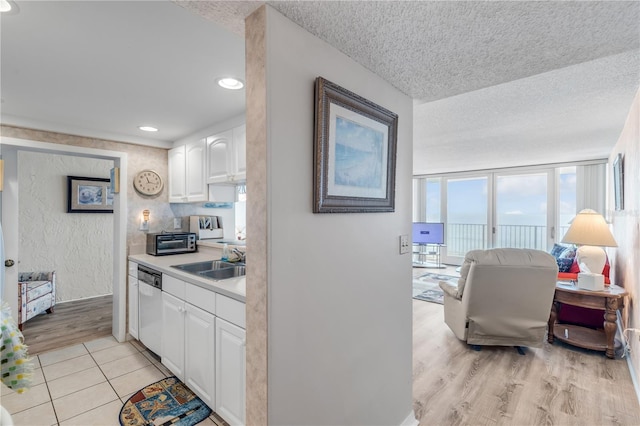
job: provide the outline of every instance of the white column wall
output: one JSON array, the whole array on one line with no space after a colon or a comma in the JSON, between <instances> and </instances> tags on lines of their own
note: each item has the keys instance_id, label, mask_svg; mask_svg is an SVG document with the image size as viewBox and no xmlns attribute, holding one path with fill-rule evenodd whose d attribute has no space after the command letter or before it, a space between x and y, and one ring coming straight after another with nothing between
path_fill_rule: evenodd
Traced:
<instances>
[{"instance_id":1,"label":"white column wall","mask_svg":"<svg viewBox=\"0 0 640 426\"><path fill-rule=\"evenodd\" d=\"M398 425L412 416L412 334L411 255L399 255L399 234L411 234L412 210L412 101L389 84L332 47L299 27L271 8L267 7L266 29L267 151L267 235L269 259L268 271L268 421L274 425ZM395 212L360 214L312 214L313 180L314 81L319 75L399 114Z\"/></svg>"}]
</instances>

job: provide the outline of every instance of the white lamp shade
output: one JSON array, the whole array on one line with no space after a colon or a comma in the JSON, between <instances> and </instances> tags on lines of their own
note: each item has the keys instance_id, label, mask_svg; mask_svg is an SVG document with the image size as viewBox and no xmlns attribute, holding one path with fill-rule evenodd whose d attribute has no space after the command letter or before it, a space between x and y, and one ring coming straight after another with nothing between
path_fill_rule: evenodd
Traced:
<instances>
[{"instance_id":1,"label":"white lamp shade","mask_svg":"<svg viewBox=\"0 0 640 426\"><path fill-rule=\"evenodd\" d=\"M583 245L607 247L617 247L617 244L607 224L602 215L591 209L584 209L575 217L569 229L561 241L564 243L572 243L578 245Z\"/></svg>"}]
</instances>

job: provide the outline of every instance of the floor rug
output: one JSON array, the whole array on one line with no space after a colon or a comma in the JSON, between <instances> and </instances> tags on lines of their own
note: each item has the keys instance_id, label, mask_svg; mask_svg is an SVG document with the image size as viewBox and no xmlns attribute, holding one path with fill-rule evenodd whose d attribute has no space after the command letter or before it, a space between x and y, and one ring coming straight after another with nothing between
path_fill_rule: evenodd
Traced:
<instances>
[{"instance_id":1,"label":"floor rug","mask_svg":"<svg viewBox=\"0 0 640 426\"><path fill-rule=\"evenodd\" d=\"M438 283L441 281L449 281L457 286L458 277L448 275L433 273L426 273L426 274L413 278L413 298L416 299L436 303L443 304L443 292L440 288Z\"/></svg>"},{"instance_id":2,"label":"floor rug","mask_svg":"<svg viewBox=\"0 0 640 426\"><path fill-rule=\"evenodd\" d=\"M207 405L176 377L169 377L149 385L132 395L125 403L120 412L119 419L121 426L145 426L150 425L193 426L207 418L213 412Z\"/></svg>"}]
</instances>

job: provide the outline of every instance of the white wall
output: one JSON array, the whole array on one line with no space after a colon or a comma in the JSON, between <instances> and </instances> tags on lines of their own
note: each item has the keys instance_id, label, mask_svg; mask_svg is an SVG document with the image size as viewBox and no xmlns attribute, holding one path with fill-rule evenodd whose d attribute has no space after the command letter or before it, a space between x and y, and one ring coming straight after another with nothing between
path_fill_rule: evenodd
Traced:
<instances>
[{"instance_id":1,"label":"white wall","mask_svg":"<svg viewBox=\"0 0 640 426\"><path fill-rule=\"evenodd\" d=\"M275 425L390 425L402 423L412 412L412 316L410 255L399 255L398 235L411 233L412 216L412 101L390 85L329 45L304 30L268 6L266 23L267 163L268 290L268 421ZM392 111L399 115L395 212L360 214L312 214L313 181L314 81L319 75Z\"/></svg>"},{"instance_id":2,"label":"white wall","mask_svg":"<svg viewBox=\"0 0 640 426\"><path fill-rule=\"evenodd\" d=\"M625 288L629 295L625 303L625 313L623 317L627 328L640 328L640 311L638 304L640 293L640 144L640 90L639 90L630 109L625 125L617 142L609 158L609 164L607 169L609 174L608 184L609 194L608 202L609 210L607 216L611 218L613 224L612 228L618 247L608 249L612 271L612 282ZM616 211L613 192L612 165L618 154L622 154L624 158L624 210ZM640 392L640 343L637 338L638 332L631 332L629 336L630 354L629 361L632 367L632 371L636 392Z\"/></svg>"},{"instance_id":3,"label":"white wall","mask_svg":"<svg viewBox=\"0 0 640 426\"><path fill-rule=\"evenodd\" d=\"M19 222L19 252L20 256L19 271L57 271L56 301L60 302L80 299L112 293L113 269L113 215L105 213L67 213L67 175L109 178L109 171L113 166L113 161L22 151L18 151Z\"/></svg>"}]
</instances>

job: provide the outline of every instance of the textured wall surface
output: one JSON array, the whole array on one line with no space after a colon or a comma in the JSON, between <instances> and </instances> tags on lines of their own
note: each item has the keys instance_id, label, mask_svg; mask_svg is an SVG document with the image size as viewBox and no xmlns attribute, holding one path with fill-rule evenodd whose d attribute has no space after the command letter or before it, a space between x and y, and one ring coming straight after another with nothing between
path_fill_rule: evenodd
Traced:
<instances>
[{"instance_id":1,"label":"textured wall surface","mask_svg":"<svg viewBox=\"0 0 640 426\"><path fill-rule=\"evenodd\" d=\"M112 293L113 214L104 213L67 213L67 176L108 177L112 161L61 155L54 155L30 152L18 152L19 202L20 219L19 226L19 248L20 258L19 271L57 271L56 300L59 302L80 299Z\"/></svg>"},{"instance_id":2,"label":"textured wall surface","mask_svg":"<svg viewBox=\"0 0 640 426\"><path fill-rule=\"evenodd\" d=\"M609 159L609 188L611 194L609 198L610 217L612 217L614 236L618 245L617 249L608 250L611 256L613 282L624 287L629 293L626 303L627 328L640 328L640 309L638 305L638 298L640 294L640 140L640 92L639 90L632 105L623 131ZM612 163L620 152L624 157L624 210L614 211L614 205L612 175ZM636 380L640 382L640 346L636 335L629 339L631 347L631 358L636 376Z\"/></svg>"},{"instance_id":3,"label":"textured wall surface","mask_svg":"<svg viewBox=\"0 0 640 426\"><path fill-rule=\"evenodd\" d=\"M139 253L144 251L146 240L146 233L139 230L141 212L146 209L150 210L149 232L160 232L164 230L173 230L173 217L182 217L182 230L188 230L188 215L219 215L224 217L225 229L225 238L233 238L234 225L234 213L232 209L219 209L203 208L204 203L180 204L169 204L167 192L168 178L167 149L136 145L120 142L22 128L10 126L0 126L0 132L5 137L12 137L36 141L86 147L124 152L128 153L128 170L129 182L121 182L122 185L129 185L128 200L127 246L131 253ZM152 197L141 196L133 189L132 182L135 173L145 169L156 170L163 178L165 186L159 195Z\"/></svg>"},{"instance_id":4,"label":"textured wall surface","mask_svg":"<svg viewBox=\"0 0 640 426\"><path fill-rule=\"evenodd\" d=\"M8 126L1 126L0 130L3 136L38 141L124 152L128 153L128 170L129 182L121 182L122 185L129 185L128 198L128 210L127 243L128 247L145 244L145 234L138 230L141 211L148 208L151 212L150 231L155 232L169 225L174 215L168 202L166 184L168 172L167 155L167 150L163 149L117 142L42 131ZM143 197L133 190L132 183L133 176L139 171L145 169L151 169L157 171L163 178L165 182L165 187L161 193L154 197Z\"/></svg>"}]
</instances>

